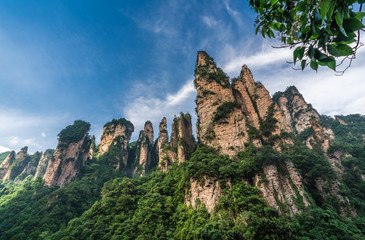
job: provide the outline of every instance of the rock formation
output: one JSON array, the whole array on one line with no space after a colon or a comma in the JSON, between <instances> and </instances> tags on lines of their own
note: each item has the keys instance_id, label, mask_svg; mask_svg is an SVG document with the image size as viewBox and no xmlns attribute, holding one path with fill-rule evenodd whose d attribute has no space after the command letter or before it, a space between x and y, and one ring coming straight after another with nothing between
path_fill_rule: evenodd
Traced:
<instances>
[{"instance_id":1,"label":"rock formation","mask_svg":"<svg viewBox=\"0 0 365 240\"><path fill-rule=\"evenodd\" d=\"M279 92L275 94L274 98L285 115L286 120L290 123L293 132L297 135L303 136L301 138L307 147L311 149L323 151L325 157L326 157L337 176L341 178L344 172L344 169L340 161L352 155L339 150L332 152L328 152L331 144L331 140L333 140L335 136L332 130L321 125L320 115L318 113L311 105L306 102L296 87L292 86L287 88L285 92ZM339 194L339 181L336 179L329 183L321 178L319 178L315 180L316 182L316 187L323 198L332 197L336 197L342 204L343 212L352 212L349 201ZM336 119L341 125L346 123L340 118L336 116Z\"/></svg>"},{"instance_id":2,"label":"rock formation","mask_svg":"<svg viewBox=\"0 0 365 240\"><path fill-rule=\"evenodd\" d=\"M220 149L221 153L233 156L239 151L244 150L244 144L251 141L257 146L262 146L262 140L260 136L251 133L260 130L264 140L273 135L278 135L283 132L291 132L290 127L286 120L284 115L275 102L272 101L269 93L263 85L255 82L249 69L244 64L239 78L235 78L230 85L229 79L221 69L217 68L213 60L204 52L198 52L197 66L195 72L195 86L197 90L197 113L199 120L197 128L198 136L201 142L215 148Z\"/></svg>"},{"instance_id":3,"label":"rock formation","mask_svg":"<svg viewBox=\"0 0 365 240\"><path fill-rule=\"evenodd\" d=\"M166 171L169 163L169 158L166 153L166 149L164 152L164 148L168 146L169 142L169 140L167 128L167 120L165 116L161 121L159 125L159 136L157 140L156 141L156 148L155 146L156 157L158 160L158 164L160 167L162 171ZM174 159L176 157L175 155Z\"/></svg>"},{"instance_id":4,"label":"rock formation","mask_svg":"<svg viewBox=\"0 0 365 240\"><path fill-rule=\"evenodd\" d=\"M330 140L334 138L334 135L331 129L321 126L320 121L320 116L316 110L309 104L307 104L303 97L296 88L293 86L290 87L283 93L280 92L275 94L274 98L275 98L281 110L284 112L286 120L289 122L293 132L299 134L305 131L312 131L314 134L309 134L306 140L306 144L309 148L313 149L314 145L320 145L321 149L326 153L330 144Z\"/></svg>"},{"instance_id":5,"label":"rock formation","mask_svg":"<svg viewBox=\"0 0 365 240\"><path fill-rule=\"evenodd\" d=\"M1 162L0 167L0 178L1 178L3 182L3 180L9 169L13 163L13 162L15 159L15 155L16 155L14 151L11 151L5 159Z\"/></svg>"},{"instance_id":6,"label":"rock formation","mask_svg":"<svg viewBox=\"0 0 365 240\"><path fill-rule=\"evenodd\" d=\"M45 185L48 186L54 185L62 187L71 182L78 174L84 165L88 157L89 150L91 142L88 135L90 124L82 121L75 121L75 123L60 132L59 137L59 142L51 160L49 162L48 167L44 175Z\"/></svg>"},{"instance_id":7,"label":"rock formation","mask_svg":"<svg viewBox=\"0 0 365 240\"><path fill-rule=\"evenodd\" d=\"M3 162L0 167L3 169L2 180L4 182L10 180L23 181L28 175L34 175L40 158L42 153L37 152L32 155L28 155L28 147L23 147L14 157L14 154L9 154L7 158Z\"/></svg>"},{"instance_id":8,"label":"rock formation","mask_svg":"<svg viewBox=\"0 0 365 240\"><path fill-rule=\"evenodd\" d=\"M128 144L131 138L134 128L133 124L127 120L123 118L116 120L116 118L104 125L103 131L99 148L99 153L98 151L99 156L104 154L109 151L113 158L117 158L116 162L110 163L115 166L117 170L123 169L124 171L127 167L128 157ZM89 153L89 156L93 154L93 149L92 147ZM115 154L113 152L114 150Z\"/></svg>"},{"instance_id":9,"label":"rock formation","mask_svg":"<svg viewBox=\"0 0 365 240\"><path fill-rule=\"evenodd\" d=\"M143 175L150 170L151 167L153 163L154 151L154 142L153 127L151 122L147 121L144 126L144 130L140 130L139 136L136 147L136 152L135 167L133 176L134 175Z\"/></svg>"},{"instance_id":10,"label":"rock formation","mask_svg":"<svg viewBox=\"0 0 365 240\"><path fill-rule=\"evenodd\" d=\"M38 165L36 169L36 174L35 172L34 179L36 179L38 177L43 177L47 169L49 161L50 161L53 155L54 151L55 150L49 149L47 149L42 155L39 161Z\"/></svg>"},{"instance_id":11,"label":"rock formation","mask_svg":"<svg viewBox=\"0 0 365 240\"><path fill-rule=\"evenodd\" d=\"M200 181L194 179L190 179L190 184L191 186L190 193L187 193L184 201L186 205L191 205L195 208L198 207L198 204L204 204L208 211L208 212L212 212L214 210L215 206L219 201L219 197L222 195L222 191L218 181L214 179L205 177L205 180L204 185L201 185Z\"/></svg>"},{"instance_id":12,"label":"rock formation","mask_svg":"<svg viewBox=\"0 0 365 240\"><path fill-rule=\"evenodd\" d=\"M228 78L219 67L218 69L213 60L204 52L198 52L197 65L195 72L195 86L197 90L197 108L198 122L197 131L198 137L202 143L220 150L220 154L228 154L231 158L238 152L244 150L245 144L251 142L257 146L262 146L263 142L269 142L276 150L281 151L282 144L293 144L292 138L286 138L279 136L283 133L290 133L292 130L285 116L285 114L271 98L269 93L263 85L254 81L251 73L247 66L243 66L239 77L234 79L231 85ZM263 175L256 175L255 180L255 184L263 193L263 195L268 204L282 212L284 212L278 207L285 204L288 209L288 213L293 215L300 210L293 199L297 198L301 198L305 206L309 206L309 202L304 195L301 177L300 176L290 162L280 164L286 174L279 174L276 164L263 165ZM272 136L278 136L273 139ZM204 191L213 191L213 189L209 190Z\"/></svg>"},{"instance_id":13,"label":"rock formation","mask_svg":"<svg viewBox=\"0 0 365 240\"><path fill-rule=\"evenodd\" d=\"M160 124L160 135L156 143L156 151L157 155L158 163L162 171L166 171L168 166L173 162L177 161L180 163L185 161L190 158L192 152L194 148L195 142L194 137L192 133L192 128L191 117L189 113L185 114L181 113L179 117L175 117L173 121L172 128L172 133L170 142L168 142L168 136L166 128L166 118L163 119Z\"/></svg>"}]
</instances>

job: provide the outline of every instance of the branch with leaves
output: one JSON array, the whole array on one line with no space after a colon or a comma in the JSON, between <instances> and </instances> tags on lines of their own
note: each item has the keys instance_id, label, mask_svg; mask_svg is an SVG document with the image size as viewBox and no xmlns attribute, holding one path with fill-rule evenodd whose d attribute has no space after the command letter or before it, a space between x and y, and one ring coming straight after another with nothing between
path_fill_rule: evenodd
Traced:
<instances>
[{"instance_id":1,"label":"branch with leaves","mask_svg":"<svg viewBox=\"0 0 365 240\"><path fill-rule=\"evenodd\" d=\"M276 38L275 33L280 39L283 47L295 48L293 54L293 64L299 62L302 70L309 65L312 69L317 71L319 66L327 66L341 75L351 66L352 60L356 58L356 52L363 44L360 37L365 27L361 21L365 15L362 11L362 5L365 0L299 0L295 1L283 0L249 0L249 3L258 15L256 21L256 34L260 31L263 37ZM340 72L337 67L345 63L347 59L347 66Z\"/></svg>"}]
</instances>

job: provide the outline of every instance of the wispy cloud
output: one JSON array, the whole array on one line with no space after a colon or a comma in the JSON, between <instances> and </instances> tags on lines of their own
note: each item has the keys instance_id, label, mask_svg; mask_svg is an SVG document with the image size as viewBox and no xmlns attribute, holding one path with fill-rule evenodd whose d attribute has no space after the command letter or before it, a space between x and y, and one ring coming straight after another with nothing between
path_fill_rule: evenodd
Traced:
<instances>
[{"instance_id":1,"label":"wispy cloud","mask_svg":"<svg viewBox=\"0 0 365 240\"><path fill-rule=\"evenodd\" d=\"M137 136L139 130L143 129L144 123L149 119L153 124L155 129L158 129L158 125L160 121L163 117L167 117L171 124L173 117L181 112L189 112L193 115L194 108L195 106L194 101L196 93L193 85L193 81L189 79L176 93L170 94L163 96L160 94L156 94L156 96L147 98L143 96L136 98L123 110L124 114L135 126L136 132L135 130L134 136ZM156 132L155 136L159 135Z\"/></svg>"},{"instance_id":2,"label":"wispy cloud","mask_svg":"<svg viewBox=\"0 0 365 240\"><path fill-rule=\"evenodd\" d=\"M225 8L228 13L234 20L239 27L242 27L243 25L242 17L240 16L240 12L239 12L236 10L232 9L229 3L229 0L224 0L224 2Z\"/></svg>"},{"instance_id":3,"label":"wispy cloud","mask_svg":"<svg viewBox=\"0 0 365 240\"><path fill-rule=\"evenodd\" d=\"M218 23L219 22L212 17L210 16L203 16L202 19L205 24L209 27L215 27Z\"/></svg>"},{"instance_id":4,"label":"wispy cloud","mask_svg":"<svg viewBox=\"0 0 365 240\"><path fill-rule=\"evenodd\" d=\"M0 137L0 146L1 146L15 150L19 150L22 146L28 146L30 151L41 151L50 148L55 148L57 143L57 134L68 124L73 123L68 121L68 115L49 116L44 114L38 115L33 113L25 112L21 110L5 108L4 106L0 107L0 132L2 133Z\"/></svg>"},{"instance_id":5,"label":"wispy cloud","mask_svg":"<svg viewBox=\"0 0 365 240\"><path fill-rule=\"evenodd\" d=\"M245 64L252 68L267 67L270 65L279 65L286 62L291 60L292 55L292 51L287 48L283 48L275 49L268 45L264 44L259 52L254 54L250 55L243 54L238 56L234 56L226 62L225 62L223 66L224 70L228 73L237 73L237 72L243 64ZM239 51L234 51L235 53L240 52L247 52L244 50Z\"/></svg>"}]
</instances>

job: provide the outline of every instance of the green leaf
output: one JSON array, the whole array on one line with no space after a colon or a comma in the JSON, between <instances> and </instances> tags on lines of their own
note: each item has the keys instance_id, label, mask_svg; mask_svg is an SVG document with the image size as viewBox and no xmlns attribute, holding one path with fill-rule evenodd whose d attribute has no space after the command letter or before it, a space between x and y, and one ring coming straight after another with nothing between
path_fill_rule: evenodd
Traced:
<instances>
[{"instance_id":1,"label":"green leaf","mask_svg":"<svg viewBox=\"0 0 365 240\"><path fill-rule=\"evenodd\" d=\"M357 12L355 18L355 19L360 20L365 17L365 12ZM364 1L365 3L365 0Z\"/></svg>"},{"instance_id":2,"label":"green leaf","mask_svg":"<svg viewBox=\"0 0 365 240\"><path fill-rule=\"evenodd\" d=\"M353 52L352 48L347 45L343 44L335 44L331 45L327 45L328 52L332 55L336 57L344 56L348 56L353 54Z\"/></svg>"},{"instance_id":3,"label":"green leaf","mask_svg":"<svg viewBox=\"0 0 365 240\"><path fill-rule=\"evenodd\" d=\"M273 5L277 3L279 1L277 0L270 0L271 5Z\"/></svg>"},{"instance_id":4,"label":"green leaf","mask_svg":"<svg viewBox=\"0 0 365 240\"><path fill-rule=\"evenodd\" d=\"M336 71L336 62L334 58L332 57L330 57L329 56L330 60L327 65L328 67L335 71Z\"/></svg>"},{"instance_id":5,"label":"green leaf","mask_svg":"<svg viewBox=\"0 0 365 240\"><path fill-rule=\"evenodd\" d=\"M359 20L355 18L349 18L351 19L347 19L343 20L343 25L344 29L348 32L352 32L357 31L364 28L365 27L360 20Z\"/></svg>"},{"instance_id":6,"label":"green leaf","mask_svg":"<svg viewBox=\"0 0 365 240\"><path fill-rule=\"evenodd\" d=\"M298 47L294 50L293 54L294 64L295 64L298 58L299 54L300 47Z\"/></svg>"},{"instance_id":7,"label":"green leaf","mask_svg":"<svg viewBox=\"0 0 365 240\"><path fill-rule=\"evenodd\" d=\"M323 61L323 60L328 58L328 56L317 49L315 49L315 51L314 55L315 59L320 60L318 61Z\"/></svg>"},{"instance_id":8,"label":"green leaf","mask_svg":"<svg viewBox=\"0 0 365 240\"><path fill-rule=\"evenodd\" d=\"M302 59L304 55L305 47L301 47L299 51L299 53L298 58L301 59Z\"/></svg>"},{"instance_id":9,"label":"green leaf","mask_svg":"<svg viewBox=\"0 0 365 240\"><path fill-rule=\"evenodd\" d=\"M307 56L311 59L313 60L315 51L312 44L311 46L310 44L309 50L308 48Z\"/></svg>"},{"instance_id":10,"label":"green leaf","mask_svg":"<svg viewBox=\"0 0 365 240\"><path fill-rule=\"evenodd\" d=\"M361 4L365 3L365 0L358 0L358 3Z\"/></svg>"},{"instance_id":11,"label":"green leaf","mask_svg":"<svg viewBox=\"0 0 365 240\"><path fill-rule=\"evenodd\" d=\"M331 6L332 1L330 0L323 0L320 4L321 19L322 18L323 20L329 11Z\"/></svg>"},{"instance_id":12,"label":"green leaf","mask_svg":"<svg viewBox=\"0 0 365 240\"><path fill-rule=\"evenodd\" d=\"M318 67L318 63L315 61L311 61L310 66L313 70L317 71Z\"/></svg>"},{"instance_id":13,"label":"green leaf","mask_svg":"<svg viewBox=\"0 0 365 240\"><path fill-rule=\"evenodd\" d=\"M301 67L302 71L303 71L306 65L306 60L302 60L301 63Z\"/></svg>"},{"instance_id":14,"label":"green leaf","mask_svg":"<svg viewBox=\"0 0 365 240\"><path fill-rule=\"evenodd\" d=\"M345 44L349 44L353 42L355 42L355 40L356 34L353 32L349 32L347 37L342 34L340 34L334 39L333 40L334 42L339 43Z\"/></svg>"},{"instance_id":15,"label":"green leaf","mask_svg":"<svg viewBox=\"0 0 365 240\"><path fill-rule=\"evenodd\" d=\"M343 13L341 12L337 12L335 16L335 18L336 22L339 27L342 27L343 21Z\"/></svg>"}]
</instances>

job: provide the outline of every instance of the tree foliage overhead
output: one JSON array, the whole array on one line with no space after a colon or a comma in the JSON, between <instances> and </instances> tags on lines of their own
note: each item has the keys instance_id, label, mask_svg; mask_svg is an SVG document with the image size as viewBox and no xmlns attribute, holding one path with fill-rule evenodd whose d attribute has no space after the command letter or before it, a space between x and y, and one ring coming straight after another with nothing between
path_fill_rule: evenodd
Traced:
<instances>
[{"instance_id":1,"label":"tree foliage overhead","mask_svg":"<svg viewBox=\"0 0 365 240\"><path fill-rule=\"evenodd\" d=\"M355 59L358 48L362 46L360 35L365 27L361 21L365 14L362 10L362 5L365 1L363 0L297 0L293 1L285 0L250 0L249 3L258 15L256 21L257 26L256 33L260 31L263 37L275 38L275 31L282 42L282 47L286 47L295 48L293 55L294 64L299 61L302 70L308 65L317 72L318 66L326 66L339 73L343 73L350 66L353 59ZM346 69L339 71L337 67L346 61L348 60Z\"/></svg>"}]
</instances>

